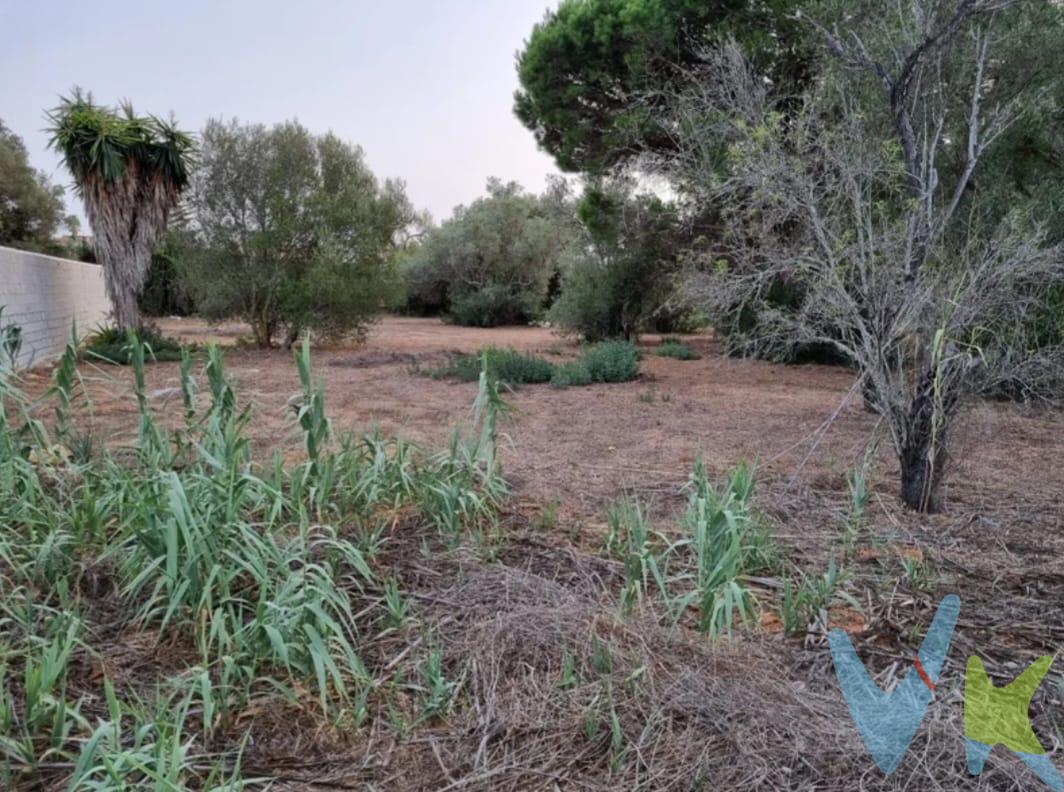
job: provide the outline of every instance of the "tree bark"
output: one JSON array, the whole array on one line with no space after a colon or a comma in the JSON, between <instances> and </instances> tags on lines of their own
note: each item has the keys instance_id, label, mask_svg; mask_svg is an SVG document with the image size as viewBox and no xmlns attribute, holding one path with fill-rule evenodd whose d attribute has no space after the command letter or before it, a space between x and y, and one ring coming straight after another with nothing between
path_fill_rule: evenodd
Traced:
<instances>
[{"instance_id":1,"label":"tree bark","mask_svg":"<svg viewBox=\"0 0 1064 792\"><path fill-rule=\"evenodd\" d=\"M949 392L935 399L935 371L928 371L921 379L911 402L907 417L907 438L899 456L901 479L902 500L910 508L921 513L935 513L941 510L941 486L948 461L947 442L947 429L957 403L956 395Z\"/></svg>"}]
</instances>

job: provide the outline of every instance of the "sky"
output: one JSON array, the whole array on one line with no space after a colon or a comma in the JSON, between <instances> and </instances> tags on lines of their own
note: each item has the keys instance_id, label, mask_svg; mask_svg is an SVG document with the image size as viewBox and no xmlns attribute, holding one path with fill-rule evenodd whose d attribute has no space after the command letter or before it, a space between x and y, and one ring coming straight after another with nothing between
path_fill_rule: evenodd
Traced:
<instances>
[{"instance_id":1,"label":"sky","mask_svg":"<svg viewBox=\"0 0 1064 792\"><path fill-rule=\"evenodd\" d=\"M186 0L176 3L153 0L0 0L0 119L26 142L32 165L68 189L71 178L47 144L45 112L75 84L92 91L97 101L111 104L129 98L139 113L174 114L183 129L198 131L209 118L222 117L269 124L294 117L314 133L330 131L364 148L368 162L378 176L402 178L413 203L439 220L483 193L488 176L517 181L532 191L542 191L547 174L557 172L550 157L537 149L533 136L513 117L512 98L517 82L513 57L554 0ZM83 215L78 199L67 189L67 210Z\"/></svg>"}]
</instances>

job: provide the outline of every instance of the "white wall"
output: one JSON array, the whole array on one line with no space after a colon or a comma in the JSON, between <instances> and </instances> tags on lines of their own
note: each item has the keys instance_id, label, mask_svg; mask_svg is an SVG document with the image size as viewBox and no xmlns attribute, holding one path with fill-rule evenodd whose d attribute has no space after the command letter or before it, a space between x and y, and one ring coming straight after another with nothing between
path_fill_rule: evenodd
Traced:
<instances>
[{"instance_id":1,"label":"white wall","mask_svg":"<svg viewBox=\"0 0 1064 792\"><path fill-rule=\"evenodd\" d=\"M76 320L79 335L83 335L106 321L111 306L106 296L102 268L97 265L35 254L0 246L0 304L4 309L0 320L3 324L14 323L22 328L23 343L19 363L25 366L51 361L61 354L70 332L72 320Z\"/></svg>"}]
</instances>

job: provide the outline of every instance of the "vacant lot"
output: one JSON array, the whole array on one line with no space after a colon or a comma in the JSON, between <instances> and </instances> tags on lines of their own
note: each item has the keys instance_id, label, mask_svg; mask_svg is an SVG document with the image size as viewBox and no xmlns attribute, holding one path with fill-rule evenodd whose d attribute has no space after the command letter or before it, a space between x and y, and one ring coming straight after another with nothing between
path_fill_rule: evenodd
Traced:
<instances>
[{"instance_id":1,"label":"vacant lot","mask_svg":"<svg viewBox=\"0 0 1064 792\"><path fill-rule=\"evenodd\" d=\"M451 674L467 689L467 703L447 720L405 731L374 726L355 735L313 724L294 736L290 718L258 712L246 765L294 787L453 788L697 788L700 781L683 775L700 767L710 788L852 789L863 783L870 788L965 788L959 688L965 657L978 652L997 675L1009 679L1038 655L1054 653L1064 637L1064 467L1064 416L1011 404L985 403L971 411L958 444L957 470L945 514L921 518L898 507L893 463L873 416L863 410L847 370L821 366L782 366L722 358L708 336L688 339L703 358L684 362L648 354L659 339L648 337L639 381L562 390L528 385L505 396L515 409L504 421L503 473L514 489L492 558L476 561L463 552L425 556L425 536L394 535L385 556L417 604L417 619L443 648ZM618 564L602 552L608 506L631 494L646 500L654 528L671 535L687 497L684 485L699 452L716 480L742 460L757 461L757 503L784 558L780 574L753 580L761 621L716 645L684 626L674 629L639 608L625 620L617 618ZM578 350L544 329L471 330L424 319L385 319L365 345L314 350L313 366L326 385L326 409L338 431L397 433L427 448L443 447L455 426L467 423L477 387L424 376L450 354L506 345L561 360ZM823 634L833 625L847 628L884 685L904 675L936 603L946 593L959 593L964 607L939 697L945 702L926 722L900 775L874 777L835 686ZM303 453L292 405L300 390L290 352L237 347L241 326L211 330L195 320L167 320L161 329L189 340L227 344L226 366L239 402L253 407L249 435L260 451L282 448L291 460ZM601 712L604 732L569 747L599 703L539 690L534 668L556 674L564 646L595 652L602 634L647 683L612 700L623 751L610 734L610 711ZM96 440L115 448L137 441L137 410L128 369L82 365L90 404L75 409ZM778 615L780 586L792 572L820 576L832 557L848 569L843 589L861 609L838 602L802 635L783 636ZM848 509L847 475L869 458L871 499L853 547L841 547ZM159 363L147 370L152 404L163 423L181 412L177 364ZM1058 744L1061 673L1056 667L1036 698L1034 723L1045 745ZM150 636L117 637L111 664L132 675L157 673ZM399 632L367 650L390 677L420 640ZM980 780L981 788L1006 788L1032 780L1003 752ZM32 372L28 389L43 393L49 372ZM658 718L663 732L645 731Z\"/></svg>"}]
</instances>

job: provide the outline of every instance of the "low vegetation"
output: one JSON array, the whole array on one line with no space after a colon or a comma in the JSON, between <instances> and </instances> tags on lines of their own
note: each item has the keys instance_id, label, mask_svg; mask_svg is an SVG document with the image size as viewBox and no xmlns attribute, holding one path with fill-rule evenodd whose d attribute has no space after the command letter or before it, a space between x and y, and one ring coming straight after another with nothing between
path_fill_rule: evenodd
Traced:
<instances>
[{"instance_id":1,"label":"low vegetation","mask_svg":"<svg viewBox=\"0 0 1064 792\"><path fill-rule=\"evenodd\" d=\"M137 343L142 344L146 351L147 359L153 361L181 361L183 348L179 341L162 335L159 331L148 328L143 330L135 339L126 332L115 326L108 326L99 329L87 337L81 349L82 358L90 362L105 363L117 365L130 365L133 361Z\"/></svg>"},{"instance_id":2,"label":"low vegetation","mask_svg":"<svg viewBox=\"0 0 1064 792\"><path fill-rule=\"evenodd\" d=\"M483 368L490 380L512 387L529 384L549 383L556 388L585 386L594 383L614 383L632 381L639 376L639 351L628 341L606 341L584 347L577 359L561 363L555 363L530 353L523 353L510 348L487 347L471 355L457 355L444 365L427 371L427 375L437 378L451 378L466 382L477 381Z\"/></svg>"},{"instance_id":3,"label":"low vegetation","mask_svg":"<svg viewBox=\"0 0 1064 792\"><path fill-rule=\"evenodd\" d=\"M151 413L143 390L146 347L136 336L129 340L140 420L136 447L72 462L69 448L78 433L69 420L76 343L70 343L51 390L57 404L51 429L34 417L14 378L0 377L0 599L0 726L0 778L5 788L62 777L68 789L184 788L191 783L217 789L243 789L240 766L244 714L258 707L307 707L326 721L358 729L375 697L394 702L402 689L415 695L409 702L432 718L446 710L454 694L435 648L420 655L426 683L389 684L386 669L369 667L363 653L368 636L396 628L408 611L393 581L378 572L385 528L406 513L448 542L487 535L506 487L497 474L493 447L498 396L484 377L472 431L437 456L379 436L333 438L324 410L324 392L312 379L308 346L296 357L303 395L295 417L305 439L306 459L295 465L255 458L245 432L251 413L238 407L218 348L208 349L202 373L206 393L199 394L187 353L182 366L183 420L164 428ZM146 679L128 676L124 653L141 645L152 671ZM156 659L154 644L169 647Z\"/></svg>"},{"instance_id":4,"label":"low vegetation","mask_svg":"<svg viewBox=\"0 0 1064 792\"><path fill-rule=\"evenodd\" d=\"M683 361L689 361L698 360L700 357L694 349L677 338L673 337L666 337L662 341L652 352L658 356L671 358Z\"/></svg>"}]
</instances>

